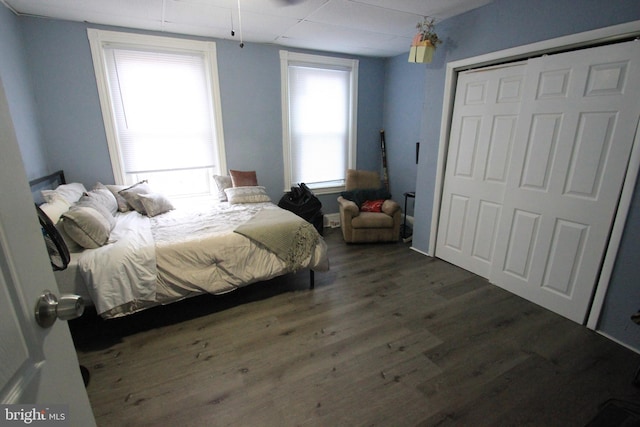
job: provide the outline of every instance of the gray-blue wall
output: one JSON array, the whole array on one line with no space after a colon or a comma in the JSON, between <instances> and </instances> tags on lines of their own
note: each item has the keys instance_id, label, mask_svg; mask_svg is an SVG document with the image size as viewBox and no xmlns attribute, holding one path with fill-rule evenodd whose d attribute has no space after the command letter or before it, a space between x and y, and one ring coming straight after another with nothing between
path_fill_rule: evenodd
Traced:
<instances>
[{"instance_id":1,"label":"gray-blue wall","mask_svg":"<svg viewBox=\"0 0 640 427\"><path fill-rule=\"evenodd\" d=\"M35 99L30 79L30 75L27 62L28 53L24 51L23 45L22 30L18 20L6 7L0 5L0 78L4 86L17 138L20 143L21 154L25 160L25 166L28 178L31 179L47 173L48 167L45 148L42 143Z\"/></svg>"},{"instance_id":2,"label":"gray-blue wall","mask_svg":"<svg viewBox=\"0 0 640 427\"><path fill-rule=\"evenodd\" d=\"M429 64L402 64L408 56L404 54L390 60L387 67L389 80L394 84L408 87L425 88L420 96L409 93L404 100L395 100L390 94L387 99L393 106L385 105L385 127L390 128L411 128L406 135L413 135L418 130L421 143L420 162L417 172L416 187L415 226L412 246L421 251L428 253L435 182L446 63L508 48L562 36L640 19L640 3L636 0L613 0L605 2L600 0L496 0L491 4L437 24L435 29L444 42L436 51L433 62ZM636 236L640 235L640 203L637 190L607 297L600 328L605 333L640 351L640 328L630 321L629 316L640 308L640 288L635 281L634 263L640 248ZM420 124L413 123L416 109L421 109ZM392 169L391 180L399 180L397 171ZM422 70L417 73L411 67Z\"/></svg>"},{"instance_id":3,"label":"gray-blue wall","mask_svg":"<svg viewBox=\"0 0 640 427\"><path fill-rule=\"evenodd\" d=\"M424 67L407 61L408 55L402 55L387 60L387 80L385 85L384 126L388 154L387 158L390 180L391 192L395 199L403 204L402 195L406 192L415 191L418 166L416 162L416 143L420 142L420 151L424 150L424 142L420 138L425 97ZM413 215L414 200L408 199L407 210L408 215Z\"/></svg>"},{"instance_id":4,"label":"gray-blue wall","mask_svg":"<svg viewBox=\"0 0 640 427\"><path fill-rule=\"evenodd\" d=\"M89 187L97 181L114 182L111 168L88 39L85 24L65 21L33 18L19 18L24 37L24 45L28 54L28 67L31 73L49 166L54 169L64 169L69 180L82 182ZM227 165L230 169L256 170L260 184L267 188L271 197L277 201L284 190L279 49L277 46L246 43L242 50L234 41L216 40ZM359 58L358 142L357 163L359 168L379 168L377 135L382 124L384 95L385 63L383 59ZM326 212L337 212L336 195L322 197ZM29 164L32 158L28 157L24 160Z\"/></svg>"}]
</instances>

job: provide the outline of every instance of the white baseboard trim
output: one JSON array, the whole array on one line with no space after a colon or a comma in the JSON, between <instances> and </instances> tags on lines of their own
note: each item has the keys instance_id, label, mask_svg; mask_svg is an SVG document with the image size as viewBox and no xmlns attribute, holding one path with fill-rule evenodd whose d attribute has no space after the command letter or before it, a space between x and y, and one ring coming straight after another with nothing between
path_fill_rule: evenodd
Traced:
<instances>
[{"instance_id":1,"label":"white baseboard trim","mask_svg":"<svg viewBox=\"0 0 640 427\"><path fill-rule=\"evenodd\" d=\"M629 345L617 339L606 333L599 330L597 330L593 331L618 344L638 354L640 354L640 350Z\"/></svg>"},{"instance_id":2,"label":"white baseboard trim","mask_svg":"<svg viewBox=\"0 0 640 427\"><path fill-rule=\"evenodd\" d=\"M410 249L421 254L426 256L431 257L428 253L422 251L413 246L411 246Z\"/></svg>"},{"instance_id":3,"label":"white baseboard trim","mask_svg":"<svg viewBox=\"0 0 640 427\"><path fill-rule=\"evenodd\" d=\"M332 213L328 214L325 214L324 217L323 222L323 226L326 228L338 228L341 226L340 215L339 213Z\"/></svg>"}]
</instances>

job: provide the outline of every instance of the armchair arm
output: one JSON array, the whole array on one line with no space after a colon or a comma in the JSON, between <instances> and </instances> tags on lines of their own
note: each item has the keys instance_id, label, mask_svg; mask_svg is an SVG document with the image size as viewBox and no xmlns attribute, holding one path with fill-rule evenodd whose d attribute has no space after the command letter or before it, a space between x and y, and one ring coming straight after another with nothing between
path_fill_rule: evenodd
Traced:
<instances>
[{"instance_id":1,"label":"armchair arm","mask_svg":"<svg viewBox=\"0 0 640 427\"><path fill-rule=\"evenodd\" d=\"M342 215L346 217L351 218L358 216L361 212L355 202L346 199L339 195L338 199L339 207Z\"/></svg>"},{"instance_id":2,"label":"armchair arm","mask_svg":"<svg viewBox=\"0 0 640 427\"><path fill-rule=\"evenodd\" d=\"M385 200L382 206L382 211L388 215L393 217L396 212L400 211L400 207L398 203L393 200L387 199L389 200Z\"/></svg>"},{"instance_id":3,"label":"armchair arm","mask_svg":"<svg viewBox=\"0 0 640 427\"><path fill-rule=\"evenodd\" d=\"M341 227L344 238L346 242L353 242L352 231L352 218L359 216L360 212L358 207L355 202L346 199L339 195L338 200L340 215Z\"/></svg>"}]
</instances>

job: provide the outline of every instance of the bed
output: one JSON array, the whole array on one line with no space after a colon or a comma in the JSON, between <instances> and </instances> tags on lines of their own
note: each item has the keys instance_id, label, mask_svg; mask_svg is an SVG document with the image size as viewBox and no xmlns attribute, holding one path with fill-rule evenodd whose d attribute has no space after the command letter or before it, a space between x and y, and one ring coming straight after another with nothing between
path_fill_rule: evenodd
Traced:
<instances>
[{"instance_id":1,"label":"bed","mask_svg":"<svg viewBox=\"0 0 640 427\"><path fill-rule=\"evenodd\" d=\"M157 193L145 193L137 199L143 201L147 211L122 208L122 200L116 200L116 211L110 206L113 223L102 210L88 203L105 196L112 203L107 194L130 196L128 191L99 184L87 191L82 184L67 183L62 170L30 182L35 201L56 225L70 250L70 262L66 269L54 272L60 292L81 295L104 318L121 317L153 306L169 303L205 293L220 295L253 283L263 282L275 277L308 269L311 289L314 285L314 271L329 270L326 242L314 227L294 214L273 204L258 187L242 187L240 195L226 202L212 200L187 207L174 208L168 200L160 196L161 203L169 203L170 208L154 211L159 203L147 203L151 196L156 197ZM79 239L75 230L78 215L89 213L103 226L84 226ZM100 231L109 229L106 238Z\"/></svg>"}]
</instances>

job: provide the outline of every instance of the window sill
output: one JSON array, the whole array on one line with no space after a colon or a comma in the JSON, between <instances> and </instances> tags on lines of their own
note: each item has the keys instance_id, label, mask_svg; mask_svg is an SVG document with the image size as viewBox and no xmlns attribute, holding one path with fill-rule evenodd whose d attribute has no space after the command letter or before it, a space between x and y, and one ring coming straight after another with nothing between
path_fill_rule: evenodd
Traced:
<instances>
[{"instance_id":1,"label":"window sill","mask_svg":"<svg viewBox=\"0 0 640 427\"><path fill-rule=\"evenodd\" d=\"M321 195L338 194L345 190L345 186L343 185L344 186L334 187L328 187L310 188L312 192L316 195Z\"/></svg>"}]
</instances>

